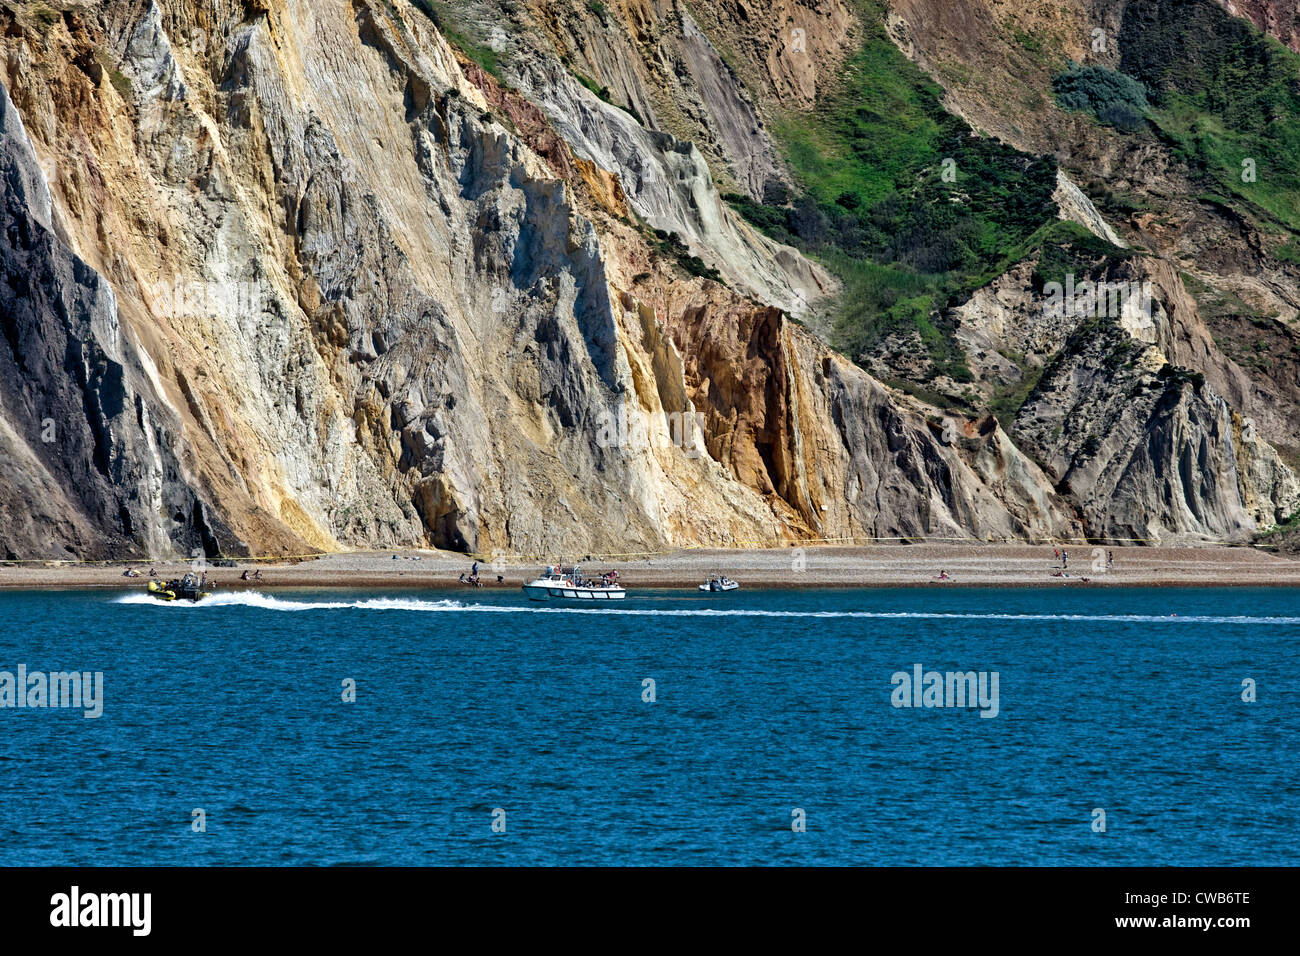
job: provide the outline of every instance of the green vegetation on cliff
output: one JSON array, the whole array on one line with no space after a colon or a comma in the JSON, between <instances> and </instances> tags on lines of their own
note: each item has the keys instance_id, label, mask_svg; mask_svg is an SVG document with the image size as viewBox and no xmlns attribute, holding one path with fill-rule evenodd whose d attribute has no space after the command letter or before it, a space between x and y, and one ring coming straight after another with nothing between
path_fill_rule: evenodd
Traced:
<instances>
[{"instance_id":1,"label":"green vegetation on cliff","mask_svg":"<svg viewBox=\"0 0 1300 956\"><path fill-rule=\"evenodd\" d=\"M469 59L477 64L498 80L504 80L495 51L485 43L476 42L461 28L452 4L436 0L413 0L413 4L428 17L448 41L457 48Z\"/></svg>"},{"instance_id":2,"label":"green vegetation on cliff","mask_svg":"<svg viewBox=\"0 0 1300 956\"><path fill-rule=\"evenodd\" d=\"M1125 130L1140 129L1145 121L1143 115L1148 107L1146 91L1140 82L1125 74L1100 66L1081 67L1071 63L1068 69L1054 78L1053 85L1058 103L1066 110L1090 112L1100 122Z\"/></svg>"},{"instance_id":3,"label":"green vegetation on cliff","mask_svg":"<svg viewBox=\"0 0 1300 956\"><path fill-rule=\"evenodd\" d=\"M1227 196L1244 198L1262 208L1292 230L1300 230L1300 85L1300 57L1244 20L1238 19L1208 0L1135 0L1126 7L1121 34L1121 69L1143 82L1153 102L1153 117L1181 160L1204 176Z\"/></svg>"},{"instance_id":4,"label":"green vegetation on cliff","mask_svg":"<svg viewBox=\"0 0 1300 956\"><path fill-rule=\"evenodd\" d=\"M1056 167L1053 159L1028 156L996 141L979 137L941 105L941 89L895 47L883 29L885 5L877 0L855 0L864 27L862 45L846 64L840 85L822 98L813 112L787 116L773 128L799 184L799 195L767 194L761 204L737 195L727 197L744 216L777 240L793 244L824 261L846 284L835 329L840 347L857 359L892 332L916 330L936 372L962 382L971 378L944 312L1027 253L1031 238L1055 218Z\"/></svg>"},{"instance_id":5,"label":"green vegetation on cliff","mask_svg":"<svg viewBox=\"0 0 1300 956\"><path fill-rule=\"evenodd\" d=\"M1039 249L1039 257L1033 273L1033 285L1038 292L1051 283L1065 284L1067 275L1083 278L1091 275L1094 270L1106 262L1128 259L1133 255L1132 250L1123 249L1096 235L1077 223L1062 220L1052 223L1035 236L1034 246Z\"/></svg>"}]
</instances>

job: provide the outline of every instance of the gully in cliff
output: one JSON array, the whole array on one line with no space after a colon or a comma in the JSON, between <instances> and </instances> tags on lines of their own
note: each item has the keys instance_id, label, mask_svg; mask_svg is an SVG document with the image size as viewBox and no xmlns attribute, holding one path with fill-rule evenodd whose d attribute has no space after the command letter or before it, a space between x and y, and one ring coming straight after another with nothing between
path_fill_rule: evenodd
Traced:
<instances>
[{"instance_id":1,"label":"gully in cliff","mask_svg":"<svg viewBox=\"0 0 1300 956\"><path fill-rule=\"evenodd\" d=\"M525 593L533 601L563 600L590 601L623 600L626 596L626 591L618 582L618 571L607 572L598 580L587 580L582 577L578 566L567 570L557 566L548 566L540 577L522 586Z\"/></svg>"}]
</instances>

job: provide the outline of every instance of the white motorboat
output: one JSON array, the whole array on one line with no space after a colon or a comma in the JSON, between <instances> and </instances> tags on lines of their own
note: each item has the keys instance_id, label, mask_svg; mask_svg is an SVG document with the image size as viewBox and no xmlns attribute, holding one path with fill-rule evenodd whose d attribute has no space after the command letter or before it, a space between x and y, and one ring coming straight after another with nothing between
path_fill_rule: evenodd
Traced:
<instances>
[{"instance_id":1,"label":"white motorboat","mask_svg":"<svg viewBox=\"0 0 1300 956\"><path fill-rule=\"evenodd\" d=\"M523 585L523 590L530 600L539 601L560 600L593 601L623 600L626 596L626 591L618 582L618 572L610 572L597 580L591 581L582 578L579 568L565 569L558 567L547 567L544 573L536 579Z\"/></svg>"},{"instance_id":2,"label":"white motorboat","mask_svg":"<svg viewBox=\"0 0 1300 956\"><path fill-rule=\"evenodd\" d=\"M715 574L710 576L706 583L699 585L699 590L714 592L732 591L739 588L739 583L724 576Z\"/></svg>"}]
</instances>

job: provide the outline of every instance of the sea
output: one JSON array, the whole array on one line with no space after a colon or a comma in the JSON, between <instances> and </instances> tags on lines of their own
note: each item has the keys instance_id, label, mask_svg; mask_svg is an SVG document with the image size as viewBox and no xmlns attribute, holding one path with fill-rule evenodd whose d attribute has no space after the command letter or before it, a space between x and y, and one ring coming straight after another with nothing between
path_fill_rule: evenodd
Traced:
<instances>
[{"instance_id":1,"label":"sea","mask_svg":"<svg viewBox=\"0 0 1300 956\"><path fill-rule=\"evenodd\" d=\"M1294 865L1300 862L1300 695L1297 688L1300 601L1291 589L906 589L742 590L732 593L634 590L620 606L534 605L517 590L225 593L199 604L162 604L138 592L0 592L0 865L565 865L957 865ZM64 679L54 693L32 695L33 682L75 672L85 677L81 702Z\"/></svg>"}]
</instances>

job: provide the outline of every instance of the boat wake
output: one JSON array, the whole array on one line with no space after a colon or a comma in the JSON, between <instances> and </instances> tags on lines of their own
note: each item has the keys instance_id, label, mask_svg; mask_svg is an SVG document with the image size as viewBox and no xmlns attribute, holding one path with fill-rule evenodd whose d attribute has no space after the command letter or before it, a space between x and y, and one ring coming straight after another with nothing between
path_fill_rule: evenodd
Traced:
<instances>
[{"instance_id":1,"label":"boat wake","mask_svg":"<svg viewBox=\"0 0 1300 956\"><path fill-rule=\"evenodd\" d=\"M255 591L216 593L196 603L183 600L162 602L146 594L135 593L116 598L115 604L148 605L166 608L188 608L197 610L221 607L249 607L273 611L340 610L345 609L424 612L433 611L467 610L471 608L454 600L432 601L408 598L376 598L360 600L325 601L283 599Z\"/></svg>"},{"instance_id":2,"label":"boat wake","mask_svg":"<svg viewBox=\"0 0 1300 956\"><path fill-rule=\"evenodd\" d=\"M355 610L376 611L533 614L577 614L667 617L724 617L797 619L932 620L986 620L991 621L1275 625L1300 625L1300 617L1204 615L1098 614L1029 614L973 612L761 610L750 608L687 608L585 607L520 605L516 606L466 603L455 600L429 600L385 597L357 600L293 600L279 598L256 591L217 593L197 603L186 601L161 602L145 594L123 595L114 601L119 604L148 605L164 608L189 608L248 607L272 611Z\"/></svg>"}]
</instances>

